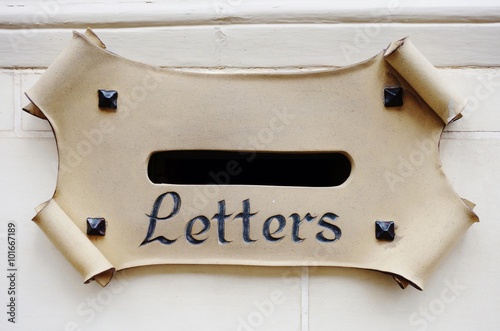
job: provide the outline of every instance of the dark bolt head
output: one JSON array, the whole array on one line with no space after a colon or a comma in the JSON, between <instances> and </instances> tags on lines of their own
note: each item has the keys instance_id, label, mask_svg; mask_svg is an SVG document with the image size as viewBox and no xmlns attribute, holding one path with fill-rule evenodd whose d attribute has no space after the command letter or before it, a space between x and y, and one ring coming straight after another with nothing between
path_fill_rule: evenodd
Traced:
<instances>
[{"instance_id":1,"label":"dark bolt head","mask_svg":"<svg viewBox=\"0 0 500 331\"><path fill-rule=\"evenodd\" d=\"M98 92L98 100L99 98L98 104L99 108L106 108L116 110L117 108L117 102L118 92L114 90L109 90L99 89Z\"/></svg>"},{"instance_id":2,"label":"dark bolt head","mask_svg":"<svg viewBox=\"0 0 500 331\"><path fill-rule=\"evenodd\" d=\"M87 218L87 235L90 236L105 236L106 228L106 223L104 218Z\"/></svg>"},{"instance_id":3,"label":"dark bolt head","mask_svg":"<svg viewBox=\"0 0 500 331\"><path fill-rule=\"evenodd\" d=\"M388 87L384 88L384 103L385 107L399 107L403 105L403 89L400 87Z\"/></svg>"},{"instance_id":4,"label":"dark bolt head","mask_svg":"<svg viewBox=\"0 0 500 331\"><path fill-rule=\"evenodd\" d=\"M376 239L381 240L389 241L393 241L395 238L395 229L394 222L392 221L376 221L375 224L375 231Z\"/></svg>"}]
</instances>

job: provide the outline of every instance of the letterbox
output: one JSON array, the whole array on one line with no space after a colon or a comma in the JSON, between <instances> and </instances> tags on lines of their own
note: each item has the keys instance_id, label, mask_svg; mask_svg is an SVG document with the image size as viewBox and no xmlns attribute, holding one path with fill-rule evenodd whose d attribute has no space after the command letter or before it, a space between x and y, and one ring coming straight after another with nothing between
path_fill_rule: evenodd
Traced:
<instances>
[{"instance_id":1,"label":"letterbox","mask_svg":"<svg viewBox=\"0 0 500 331\"><path fill-rule=\"evenodd\" d=\"M457 94L407 38L393 42L379 54L365 61L348 67L310 71L292 71L262 72L192 71L161 68L129 60L108 51L93 31L74 33L71 43L50 66L33 88L26 93L30 101L25 110L50 122L57 142L59 161L57 188L52 199L39 206L34 221L88 282L94 279L104 287L118 269L157 264L216 264L282 266L327 266L371 269L390 274L403 288L410 284L419 289L440 259L478 219L472 210L473 204L460 198L450 186L441 168L438 146L444 126L458 118L467 101Z\"/></svg>"}]
</instances>

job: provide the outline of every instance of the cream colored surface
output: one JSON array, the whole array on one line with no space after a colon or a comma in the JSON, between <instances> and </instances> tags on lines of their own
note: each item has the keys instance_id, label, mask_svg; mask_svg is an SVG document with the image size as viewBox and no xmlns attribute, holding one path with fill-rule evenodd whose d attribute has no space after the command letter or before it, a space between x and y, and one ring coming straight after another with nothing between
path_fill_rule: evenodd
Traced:
<instances>
[{"instance_id":1,"label":"cream colored surface","mask_svg":"<svg viewBox=\"0 0 500 331\"><path fill-rule=\"evenodd\" d=\"M0 91L15 91L3 94L0 109L15 123L14 130L0 130L0 226L0 244L4 251L6 222L15 221L19 227L19 258L22 265L19 281L19 321L14 325L0 319L0 329L53 331L58 330L144 330L168 328L174 330L237 330L240 319L256 318L255 330L363 330L369 328L373 330L496 330L500 322L499 283L492 280L500 278L500 252L496 235L500 230L499 215L500 178L497 169L500 162L500 135L499 88L492 84L499 84L499 68L462 67L474 59L498 59L497 32L492 24L454 24L452 34L442 34L450 29L447 24L390 24L390 30L384 29L355 55L360 59L368 59L393 41L410 34L413 43L433 64L448 67L437 69L469 102L462 119L447 126L440 143L440 152L444 172L459 195L474 201L481 223L470 228L434 272L422 292L410 288L402 292L391 278L381 273L357 269L328 267L323 268L305 267L290 284L281 278L288 268L274 267L182 265L135 268L119 272L108 287L102 288L95 282L82 286L82 278L31 220L35 213L32 206L51 198L56 185L58 156L52 131L40 131L22 127L21 117L48 123L22 111L24 93L72 38L70 29L8 30L13 34L34 36L27 45L16 53L5 52L8 38L0 46L2 65L10 68L0 68ZM276 67L294 61L304 65L353 63L342 57L338 41L352 42L356 33L374 24L350 24L294 25L245 25L229 31L222 27L228 38L222 57L225 62L253 66L261 62ZM114 28L97 30L110 49L129 58L164 66L180 66L192 60L202 67L215 62L213 38L205 43L188 27L169 27L178 34L160 34L149 28L120 29L117 23ZM285 301L259 322L255 304L269 299L273 290L286 290ZM427 7L428 12L450 14L453 10L437 10L443 3L435 0L435 5ZM202 68L206 72L236 71L249 69ZM458 295L448 290L447 284L460 283ZM7 278L0 277L0 289L7 290ZM120 10L133 10L122 1ZM89 6L95 8L89 21L102 10ZM135 41L148 45L137 49ZM106 16L111 19L120 18L119 14ZM184 46L174 51L172 45ZM201 44L207 47L198 53ZM22 61L24 67L14 67ZM336 8L339 2L330 2ZM305 2L303 10L311 5ZM306 71L311 68L292 69Z\"/></svg>"},{"instance_id":2,"label":"cream colored surface","mask_svg":"<svg viewBox=\"0 0 500 331\"><path fill-rule=\"evenodd\" d=\"M126 60L98 47L77 32L70 45L27 94L30 99L52 124L58 143L60 160L58 186L53 200L34 217L37 223L87 279L112 267L120 269L149 264L194 264L313 265L353 267L378 270L393 274L406 286L408 280L419 289L440 260L477 218L451 189L441 169L437 145L444 125L456 117L464 104L433 68L407 39L391 45L385 57L382 53L363 63L342 69L300 74L203 74L161 69ZM182 149L253 150L247 142L248 137L256 137L283 113L291 114L284 120L284 130L275 133L271 141L258 147L258 151L340 151L351 155L353 166L351 177L342 186L322 189L243 186L218 186L206 205L199 207L194 204L199 187L176 185L153 185L146 177L147 159L153 151ZM155 236L169 233L180 237L187 221L198 215L212 216L216 211L217 201L226 200L228 213L240 212L242 200L250 199L253 212L258 212L251 222L250 233L259 239L253 243L243 243L241 237L241 221L226 222L226 231L230 244L222 245L217 242L214 226L206 235L207 241L195 247L182 238L168 246L155 242L140 247L149 226L148 215L157 196L170 191L178 192L182 198L184 210L164 228L159 220ZM340 217L332 223L342 229L342 238L332 243L319 243L313 238L322 228L301 226L301 235L307 239L299 244L290 241L291 223L288 218L283 234L287 236L278 243L269 243L259 236L264 218L277 214L290 215L294 211L303 217L308 212L319 216L330 211ZM394 182L388 181L387 169L392 169L400 157L419 147L422 160L414 169L415 174ZM85 219L92 216L106 217L108 225L106 237L91 240L103 256L84 248L91 243L85 237ZM97 106L97 91L100 87L119 91L118 112L102 111ZM391 243L377 241L374 236L375 220L393 220L396 224L397 239ZM405 91L402 109L383 107L382 94L385 86L402 86ZM82 151L83 142L90 146L75 166L75 154ZM99 130L102 140L91 145L95 130ZM92 256L89 263L82 263L79 254ZM94 259L102 261L102 268L95 269ZM54 224L60 224L60 233L54 230Z\"/></svg>"},{"instance_id":3,"label":"cream colored surface","mask_svg":"<svg viewBox=\"0 0 500 331\"><path fill-rule=\"evenodd\" d=\"M386 22L391 18L383 15L373 19L372 23L352 24L345 23L325 24L302 23L299 18L293 23L253 24L189 25L136 28L94 28L116 54L127 54L127 58L158 66L210 68L253 68L284 67L303 68L329 66L343 66L365 60L377 53L391 42L410 35L417 48L436 67L493 66L500 65L497 51L500 46L500 40L494 37L500 33L500 23L483 24L445 23L396 23ZM71 38L73 29L60 27L56 29L33 29L28 31L15 29L0 29L0 53L6 55L0 58L0 67L47 67L67 44ZM79 26L80 31L95 24L91 23ZM129 46L141 44L142 48Z\"/></svg>"}]
</instances>

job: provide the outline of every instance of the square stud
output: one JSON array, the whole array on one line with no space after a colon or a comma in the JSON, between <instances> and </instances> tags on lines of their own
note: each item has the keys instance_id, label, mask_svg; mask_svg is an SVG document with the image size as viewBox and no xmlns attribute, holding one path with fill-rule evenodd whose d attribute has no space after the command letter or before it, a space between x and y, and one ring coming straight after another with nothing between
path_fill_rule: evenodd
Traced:
<instances>
[{"instance_id":1,"label":"square stud","mask_svg":"<svg viewBox=\"0 0 500 331\"><path fill-rule=\"evenodd\" d=\"M99 108L117 109L117 102L118 92L114 90L109 90L99 89L98 92L98 104Z\"/></svg>"},{"instance_id":2,"label":"square stud","mask_svg":"<svg viewBox=\"0 0 500 331\"><path fill-rule=\"evenodd\" d=\"M388 87L384 88L384 103L385 107L399 107L403 105L403 89L400 87Z\"/></svg>"},{"instance_id":3,"label":"square stud","mask_svg":"<svg viewBox=\"0 0 500 331\"><path fill-rule=\"evenodd\" d=\"M375 233L376 239L381 240L389 241L393 241L395 237L395 229L394 222L392 221L376 221L375 224Z\"/></svg>"},{"instance_id":4,"label":"square stud","mask_svg":"<svg viewBox=\"0 0 500 331\"><path fill-rule=\"evenodd\" d=\"M90 236L105 236L106 228L106 223L104 218L87 218L87 235Z\"/></svg>"}]
</instances>

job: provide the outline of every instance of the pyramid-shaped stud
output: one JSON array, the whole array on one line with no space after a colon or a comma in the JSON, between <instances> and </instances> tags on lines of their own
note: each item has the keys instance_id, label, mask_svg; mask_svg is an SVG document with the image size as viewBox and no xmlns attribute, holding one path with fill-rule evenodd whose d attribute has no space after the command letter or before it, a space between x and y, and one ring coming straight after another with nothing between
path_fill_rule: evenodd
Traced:
<instances>
[{"instance_id":1,"label":"pyramid-shaped stud","mask_svg":"<svg viewBox=\"0 0 500 331\"><path fill-rule=\"evenodd\" d=\"M87 235L90 236L105 236L106 228L106 223L104 218L87 218Z\"/></svg>"},{"instance_id":2,"label":"pyramid-shaped stud","mask_svg":"<svg viewBox=\"0 0 500 331\"><path fill-rule=\"evenodd\" d=\"M384 88L384 103L385 107L399 107L403 105L403 89L400 87L388 87Z\"/></svg>"},{"instance_id":3,"label":"pyramid-shaped stud","mask_svg":"<svg viewBox=\"0 0 500 331\"><path fill-rule=\"evenodd\" d=\"M375 235L377 240L393 241L395 238L395 229L394 222L392 221L376 221L375 224Z\"/></svg>"},{"instance_id":4,"label":"pyramid-shaped stud","mask_svg":"<svg viewBox=\"0 0 500 331\"><path fill-rule=\"evenodd\" d=\"M104 108L116 110L117 108L117 104L118 92L114 90L110 90L100 89L98 91L98 104L99 108Z\"/></svg>"}]
</instances>

